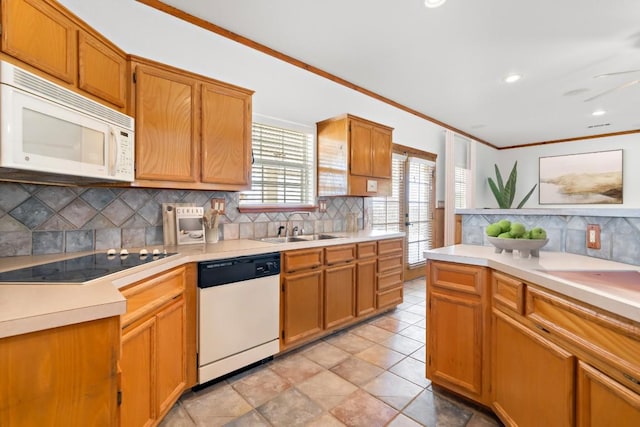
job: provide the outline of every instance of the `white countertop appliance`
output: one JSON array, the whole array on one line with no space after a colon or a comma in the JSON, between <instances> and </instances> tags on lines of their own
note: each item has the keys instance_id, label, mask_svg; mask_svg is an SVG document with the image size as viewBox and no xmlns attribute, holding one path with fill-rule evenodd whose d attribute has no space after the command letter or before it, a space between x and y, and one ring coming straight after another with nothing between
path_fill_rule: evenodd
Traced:
<instances>
[{"instance_id":1,"label":"white countertop appliance","mask_svg":"<svg viewBox=\"0 0 640 427\"><path fill-rule=\"evenodd\" d=\"M134 180L134 119L7 62L0 61L0 179L38 181L67 184L86 184L94 182L117 181L129 182Z\"/></svg>"},{"instance_id":2,"label":"white countertop appliance","mask_svg":"<svg viewBox=\"0 0 640 427\"><path fill-rule=\"evenodd\" d=\"M279 337L280 253L271 253L201 262L198 265L198 382L202 384L271 357L279 351Z\"/></svg>"}]
</instances>

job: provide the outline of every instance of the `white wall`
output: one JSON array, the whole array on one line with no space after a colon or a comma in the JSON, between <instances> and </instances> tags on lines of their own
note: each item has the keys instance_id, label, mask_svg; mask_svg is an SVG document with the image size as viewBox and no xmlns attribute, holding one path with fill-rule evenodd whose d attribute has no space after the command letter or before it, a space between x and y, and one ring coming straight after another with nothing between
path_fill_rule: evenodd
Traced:
<instances>
[{"instance_id":1,"label":"white wall","mask_svg":"<svg viewBox=\"0 0 640 427\"><path fill-rule=\"evenodd\" d=\"M526 194L532 186L538 183L539 157L623 149L623 205L571 205L570 207L587 208L594 207L605 209L610 208L640 208L640 193L637 188L640 178L640 134L632 134L612 137L607 137L562 143L551 144L497 151L479 144L476 167L477 190L476 195L476 208L496 208L497 204L487 184L487 177L495 177L494 168L496 162L505 180L515 161L518 160L518 168L517 193L514 200L514 208ZM565 205L539 205L538 190L536 189L525 206L525 208L538 208L569 207Z\"/></svg>"},{"instance_id":2,"label":"white wall","mask_svg":"<svg viewBox=\"0 0 640 427\"><path fill-rule=\"evenodd\" d=\"M254 90L253 107L255 113L310 126L321 120L345 113L349 113L394 127L394 142L433 153L438 154L436 198L441 201L444 197L444 133L441 127L314 74L155 10L133 0L58 0L64 5L126 52L158 61L233 84Z\"/></svg>"}]
</instances>

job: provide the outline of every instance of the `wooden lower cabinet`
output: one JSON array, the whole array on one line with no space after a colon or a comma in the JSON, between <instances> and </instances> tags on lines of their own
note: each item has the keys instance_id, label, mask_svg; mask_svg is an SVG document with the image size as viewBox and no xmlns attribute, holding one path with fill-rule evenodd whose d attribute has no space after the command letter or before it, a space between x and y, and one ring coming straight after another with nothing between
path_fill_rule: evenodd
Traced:
<instances>
[{"instance_id":1,"label":"wooden lower cabinet","mask_svg":"<svg viewBox=\"0 0 640 427\"><path fill-rule=\"evenodd\" d=\"M574 426L575 403L574 401L575 387L574 381L576 360L575 356L525 327L500 311L494 310L493 317L493 385L494 391L493 408L506 425L523 427L530 426Z\"/></svg>"},{"instance_id":2,"label":"wooden lower cabinet","mask_svg":"<svg viewBox=\"0 0 640 427\"><path fill-rule=\"evenodd\" d=\"M282 317L282 345L287 346L291 345L315 335L323 330L323 270L313 270L306 272L284 276L282 283L282 299L281 303Z\"/></svg>"},{"instance_id":3,"label":"wooden lower cabinet","mask_svg":"<svg viewBox=\"0 0 640 427\"><path fill-rule=\"evenodd\" d=\"M328 329L336 327L346 323L352 320L356 317L356 274L355 264L349 264L327 268L324 273L324 328Z\"/></svg>"},{"instance_id":4,"label":"wooden lower cabinet","mask_svg":"<svg viewBox=\"0 0 640 427\"><path fill-rule=\"evenodd\" d=\"M483 305L479 298L462 295L450 295L434 291L430 296L430 309L427 321L429 328L427 347L429 351L427 368L428 376L432 381L440 385L446 385L455 391L478 400L483 400Z\"/></svg>"},{"instance_id":5,"label":"wooden lower cabinet","mask_svg":"<svg viewBox=\"0 0 640 427\"><path fill-rule=\"evenodd\" d=\"M579 362L577 376L577 426L584 427L608 426L615 427L633 427L640 426L640 395L629 389L603 373L583 362Z\"/></svg>"},{"instance_id":6,"label":"wooden lower cabinet","mask_svg":"<svg viewBox=\"0 0 640 427\"><path fill-rule=\"evenodd\" d=\"M356 316L360 316L375 312L376 307L376 275L377 261L374 257L373 259L359 260L356 266L356 288L357 292L356 299Z\"/></svg>"},{"instance_id":7,"label":"wooden lower cabinet","mask_svg":"<svg viewBox=\"0 0 640 427\"><path fill-rule=\"evenodd\" d=\"M187 387L187 314L185 293L186 279L186 267L182 266L130 286L122 291L127 300L127 312L122 317L122 351L120 360L121 380L121 404L120 411L121 425L125 427L133 427L157 425L170 409Z\"/></svg>"},{"instance_id":8,"label":"wooden lower cabinet","mask_svg":"<svg viewBox=\"0 0 640 427\"><path fill-rule=\"evenodd\" d=\"M118 383L117 362L120 348L119 344L120 334L119 317L115 316L46 330L8 337L0 339L0 427L25 426L117 426L117 389Z\"/></svg>"}]
</instances>

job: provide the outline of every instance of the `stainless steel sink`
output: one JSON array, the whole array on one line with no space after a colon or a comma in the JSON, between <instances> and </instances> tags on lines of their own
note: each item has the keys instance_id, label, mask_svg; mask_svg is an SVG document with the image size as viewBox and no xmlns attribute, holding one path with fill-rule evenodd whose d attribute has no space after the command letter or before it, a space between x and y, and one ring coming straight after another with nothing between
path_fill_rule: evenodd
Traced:
<instances>
[{"instance_id":1,"label":"stainless steel sink","mask_svg":"<svg viewBox=\"0 0 640 427\"><path fill-rule=\"evenodd\" d=\"M318 240L333 239L339 237L326 234L315 234L311 235L303 235L283 237L270 237L255 239L263 242L274 243L284 243L301 242Z\"/></svg>"},{"instance_id":2,"label":"stainless steel sink","mask_svg":"<svg viewBox=\"0 0 640 427\"><path fill-rule=\"evenodd\" d=\"M318 240L333 239L339 237L325 234L314 234L312 235L304 235L296 236L304 240Z\"/></svg>"},{"instance_id":3,"label":"stainless steel sink","mask_svg":"<svg viewBox=\"0 0 640 427\"><path fill-rule=\"evenodd\" d=\"M274 243L280 243L301 242L308 241L307 239L299 238L301 237L292 236L290 237L270 237L258 239L256 239L263 242Z\"/></svg>"}]
</instances>

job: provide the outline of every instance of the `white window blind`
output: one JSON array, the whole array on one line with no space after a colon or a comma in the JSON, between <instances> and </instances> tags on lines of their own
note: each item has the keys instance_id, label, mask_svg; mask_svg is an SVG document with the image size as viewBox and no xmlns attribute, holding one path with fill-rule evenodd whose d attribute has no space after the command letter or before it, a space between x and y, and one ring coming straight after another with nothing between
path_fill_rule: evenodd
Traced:
<instances>
[{"instance_id":1,"label":"white window blind","mask_svg":"<svg viewBox=\"0 0 640 427\"><path fill-rule=\"evenodd\" d=\"M240 206L253 205L313 205L315 200L314 187L314 151L312 134L253 122L252 129L253 159L252 172L252 189L240 194Z\"/></svg>"},{"instance_id":2,"label":"white window blind","mask_svg":"<svg viewBox=\"0 0 640 427\"><path fill-rule=\"evenodd\" d=\"M455 169L455 209L462 209L467 208L467 201L469 188L470 176L471 171L465 168L456 166Z\"/></svg>"},{"instance_id":3,"label":"white window blind","mask_svg":"<svg viewBox=\"0 0 640 427\"><path fill-rule=\"evenodd\" d=\"M404 201L405 185L404 187L405 171L404 167L407 156L395 153L393 153L392 160L392 192L391 196L385 197L373 197L371 201L372 209L372 223L371 225L373 230L388 231L400 231L404 230L404 218L405 214Z\"/></svg>"}]
</instances>

